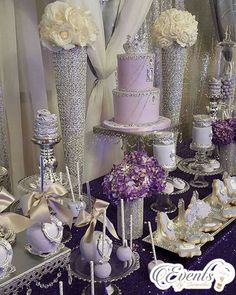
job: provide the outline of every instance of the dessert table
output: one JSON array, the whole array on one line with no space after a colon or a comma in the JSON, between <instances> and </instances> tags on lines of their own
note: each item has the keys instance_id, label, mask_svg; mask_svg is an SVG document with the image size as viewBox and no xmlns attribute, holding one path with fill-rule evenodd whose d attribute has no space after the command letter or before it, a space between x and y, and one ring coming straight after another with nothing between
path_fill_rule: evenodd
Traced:
<instances>
[{"instance_id":1,"label":"dessert table","mask_svg":"<svg viewBox=\"0 0 236 295\"><path fill-rule=\"evenodd\" d=\"M217 258L221 258L232 264L236 269L236 223L232 222L229 226L224 229L216 236L214 241L206 244L202 248L202 256L191 258L181 258L174 254L160 248L156 248L157 258L165 262L180 263L188 270L202 270L209 261ZM134 247L140 256L140 269L128 277L115 283L121 290L123 295L133 295L131 294L141 295L148 294L153 295L162 294L169 295L174 293L173 288L163 291L158 289L150 282L147 269L147 265L152 259L152 250L151 245L144 242L140 239L134 241ZM64 282L64 293L74 295L81 294L83 289L88 283L82 281L75 278L70 286L68 283L68 273L64 271L61 278ZM153 230L156 229L155 219L156 213L151 210L150 206L155 199L153 198L145 198L144 222L151 221ZM72 239L65 245L72 249L79 245L80 239L85 232L85 228L72 228ZM104 199L104 196L101 189L102 178L91 181L91 193L94 197ZM53 286L44 290L32 285L32 295L41 294L54 295L58 295L58 283ZM216 177L220 178L221 175L206 177L210 184L207 188L198 189L199 197L203 198L211 193L211 181ZM177 205L179 198L184 198L186 205L188 205L194 188L189 188L191 189L182 195L177 195L172 197L173 202ZM205 294L209 295L217 293L213 289L209 290L183 290L180 294L192 295L193 294ZM112 204L108 209L107 215L116 227L116 209ZM235 294L236 286L236 281L234 281L225 287L223 294L230 295ZM179 169L169 174L186 179L189 183L193 176L183 173ZM189 149L181 147L179 154L186 157L186 153L191 156ZM53 280L53 276L49 275L40 282L47 283ZM143 238L149 234L147 222L144 226L144 233ZM176 212L169 215L172 219L176 214ZM25 294L25 289L19 294L21 295Z\"/></svg>"}]
</instances>

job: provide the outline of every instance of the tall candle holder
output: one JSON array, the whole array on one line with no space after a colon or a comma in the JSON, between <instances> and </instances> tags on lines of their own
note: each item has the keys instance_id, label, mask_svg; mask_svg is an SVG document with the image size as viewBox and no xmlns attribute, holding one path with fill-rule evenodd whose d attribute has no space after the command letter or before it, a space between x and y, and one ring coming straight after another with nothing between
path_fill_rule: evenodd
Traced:
<instances>
[{"instance_id":1,"label":"tall candle holder","mask_svg":"<svg viewBox=\"0 0 236 295\"><path fill-rule=\"evenodd\" d=\"M179 162L178 167L181 171L194 175L194 179L190 181L190 185L196 188L204 188L208 186L208 182L205 180L205 176L215 175L222 172L219 162L213 159L210 160L209 157L212 153L216 147L212 143L212 138L213 134L212 129L212 117L204 114L199 114L193 116L192 142L190 145L191 150L195 151L195 157L185 159Z\"/></svg>"},{"instance_id":2,"label":"tall candle holder","mask_svg":"<svg viewBox=\"0 0 236 295\"><path fill-rule=\"evenodd\" d=\"M58 124L58 120L55 114L51 114L48 110L40 110L37 112L37 116L34 122L34 135L32 139L33 143L40 147L40 158L44 167L43 180L45 184L50 183L61 182L62 185L66 187L66 189L70 189L69 184L66 173L57 173L56 171L58 164L56 158L54 154L54 149L55 145L61 141L61 136L59 133ZM40 185L40 175L34 175L25 178L19 181L19 187L22 191L26 193L37 190ZM76 177L72 177L72 185L74 188L77 184Z\"/></svg>"},{"instance_id":3,"label":"tall candle holder","mask_svg":"<svg viewBox=\"0 0 236 295\"><path fill-rule=\"evenodd\" d=\"M177 137L174 132L165 131L155 132L155 137L153 145L153 151L154 157L156 157L159 163L166 172L166 184L173 188L172 192L165 189L161 194L157 194L156 201L151 205L151 209L155 212L161 212L170 213L176 211L177 208L175 204L171 201L170 196L181 194L185 192L190 188L189 184L185 181L176 177L175 180L180 181L182 185L181 189L174 189L174 178L168 176L170 172L175 171L177 167L176 145Z\"/></svg>"}]
</instances>

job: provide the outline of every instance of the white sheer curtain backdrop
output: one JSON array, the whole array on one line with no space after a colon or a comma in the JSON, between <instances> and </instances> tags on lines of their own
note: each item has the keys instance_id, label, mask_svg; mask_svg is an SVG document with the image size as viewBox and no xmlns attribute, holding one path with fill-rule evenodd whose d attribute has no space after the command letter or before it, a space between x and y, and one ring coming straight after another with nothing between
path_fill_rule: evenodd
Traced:
<instances>
[{"instance_id":1,"label":"white sheer curtain backdrop","mask_svg":"<svg viewBox=\"0 0 236 295\"><path fill-rule=\"evenodd\" d=\"M112 89L115 88L115 79L114 74L117 64L116 54L123 52L123 45L125 42L128 35L134 36L141 26L148 12L152 2L152 0L130 0L122 1L120 7L120 15L112 36L108 43L107 48L105 45L104 28L101 9L100 8L100 1L86 0L75 0L80 4L89 9L94 17L99 29L99 34L94 46L96 50L88 49L88 54L92 64L96 72L96 76L92 90L88 99L87 120L86 148L85 161L85 179L92 179L108 172L114 162L115 163L121 159L121 155L120 146L116 144L102 142L93 140L92 130L95 125L101 124L103 120L112 118L113 114L113 108Z\"/></svg>"},{"instance_id":2,"label":"white sheer curtain backdrop","mask_svg":"<svg viewBox=\"0 0 236 295\"><path fill-rule=\"evenodd\" d=\"M22 122L21 106L19 84L19 78L18 69L16 29L15 9L13 0L2 0L0 4L1 5L0 14L0 66L3 97L7 115L8 138L9 146L8 144L9 172L14 187L15 187L18 179L25 175L24 164Z\"/></svg>"}]
</instances>

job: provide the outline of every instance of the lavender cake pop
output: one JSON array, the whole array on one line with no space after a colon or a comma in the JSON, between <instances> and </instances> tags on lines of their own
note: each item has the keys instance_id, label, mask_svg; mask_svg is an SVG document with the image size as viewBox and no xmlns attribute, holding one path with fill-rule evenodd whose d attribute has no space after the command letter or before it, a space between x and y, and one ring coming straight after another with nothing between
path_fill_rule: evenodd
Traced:
<instances>
[{"instance_id":1,"label":"lavender cake pop","mask_svg":"<svg viewBox=\"0 0 236 295\"><path fill-rule=\"evenodd\" d=\"M125 262L131 261L132 257L132 251L130 247L128 247L126 239L124 244L125 245L123 245L119 247L118 248L116 252L117 257L120 261Z\"/></svg>"},{"instance_id":2,"label":"lavender cake pop","mask_svg":"<svg viewBox=\"0 0 236 295\"><path fill-rule=\"evenodd\" d=\"M80 249L82 257L88 262L90 261L94 261L95 265L102 261L102 258L105 261L109 261L112 252L113 244L111 239L106 235L105 237L104 252L103 249L102 243L103 237L103 233L100 231L94 231L92 241L88 243L86 242L85 241L85 237L82 238L80 242ZM103 256L104 253L104 258Z\"/></svg>"},{"instance_id":3,"label":"lavender cake pop","mask_svg":"<svg viewBox=\"0 0 236 295\"><path fill-rule=\"evenodd\" d=\"M109 262L102 262L104 263L99 263L95 265L94 272L95 272L95 276L101 279L104 279L110 276L112 270L111 266Z\"/></svg>"},{"instance_id":4,"label":"lavender cake pop","mask_svg":"<svg viewBox=\"0 0 236 295\"><path fill-rule=\"evenodd\" d=\"M63 229L62 222L58 220L55 216L51 215L51 223L36 223L26 230L27 243L31 248L32 251L36 254L42 254L51 253L57 251L58 248L61 242L63 234Z\"/></svg>"}]
</instances>

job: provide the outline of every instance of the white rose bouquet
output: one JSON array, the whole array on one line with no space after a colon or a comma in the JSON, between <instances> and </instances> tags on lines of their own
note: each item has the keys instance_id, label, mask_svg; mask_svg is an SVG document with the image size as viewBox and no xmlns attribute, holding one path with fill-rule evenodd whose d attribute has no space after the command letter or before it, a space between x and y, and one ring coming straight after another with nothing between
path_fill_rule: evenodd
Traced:
<instances>
[{"instance_id":1,"label":"white rose bouquet","mask_svg":"<svg viewBox=\"0 0 236 295\"><path fill-rule=\"evenodd\" d=\"M64 0L56 1L46 6L42 19L39 26L41 40L43 45L51 50L56 51L60 50L62 48L66 50L69 50L76 46L91 46L96 39L97 31L97 27L92 18L90 11L84 9L77 5L75 1L71 0Z\"/></svg>"},{"instance_id":2,"label":"white rose bouquet","mask_svg":"<svg viewBox=\"0 0 236 295\"><path fill-rule=\"evenodd\" d=\"M175 42L182 47L188 47L194 45L197 39L198 31L198 23L195 18L195 16L188 12L179 10L172 8L161 13L160 17L155 21L152 32L152 36L154 44L159 45L163 48L171 46Z\"/></svg>"}]
</instances>

